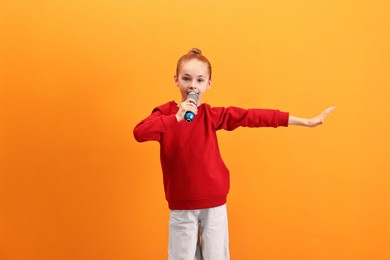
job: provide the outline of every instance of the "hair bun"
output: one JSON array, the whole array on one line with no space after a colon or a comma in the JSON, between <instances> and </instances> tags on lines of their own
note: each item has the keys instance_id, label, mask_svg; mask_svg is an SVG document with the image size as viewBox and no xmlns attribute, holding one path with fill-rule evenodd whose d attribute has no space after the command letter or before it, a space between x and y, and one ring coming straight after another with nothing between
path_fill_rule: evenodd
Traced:
<instances>
[{"instance_id":1,"label":"hair bun","mask_svg":"<svg viewBox=\"0 0 390 260\"><path fill-rule=\"evenodd\" d=\"M192 48L190 51L190 53L192 53L201 55L202 53L202 51L201 50L196 48Z\"/></svg>"}]
</instances>

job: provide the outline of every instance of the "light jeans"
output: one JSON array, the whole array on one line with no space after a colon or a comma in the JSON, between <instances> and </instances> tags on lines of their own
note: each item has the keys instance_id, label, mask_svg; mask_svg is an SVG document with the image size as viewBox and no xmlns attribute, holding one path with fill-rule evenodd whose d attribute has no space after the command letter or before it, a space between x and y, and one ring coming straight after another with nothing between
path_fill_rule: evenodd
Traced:
<instances>
[{"instance_id":1,"label":"light jeans","mask_svg":"<svg viewBox=\"0 0 390 260\"><path fill-rule=\"evenodd\" d=\"M169 237L168 260L230 260L228 234L228 226L226 204L218 207L196 210L170 210L169 231Z\"/></svg>"}]
</instances>

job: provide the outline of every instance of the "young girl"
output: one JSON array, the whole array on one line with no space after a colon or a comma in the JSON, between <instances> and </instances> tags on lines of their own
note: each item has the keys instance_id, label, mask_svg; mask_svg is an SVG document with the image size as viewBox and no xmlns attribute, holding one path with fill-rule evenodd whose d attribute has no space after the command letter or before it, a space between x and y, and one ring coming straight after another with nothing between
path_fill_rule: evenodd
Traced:
<instances>
[{"instance_id":1,"label":"young girl","mask_svg":"<svg viewBox=\"0 0 390 260\"><path fill-rule=\"evenodd\" d=\"M216 260L222 260L229 259L228 232L227 216L225 203L229 188L229 172L221 157L218 145L216 131L221 129L233 130L240 126L247 127L274 127L296 125L314 127L323 123L324 119L335 107L330 107L316 117L309 119L299 118L278 110L262 109L244 109L236 107L213 107L202 102L202 98L206 91L210 88L212 71L210 61L197 49L193 49L179 59L174 80L181 94L181 103L172 101L154 108L151 114L134 128L135 139L140 142L154 140L160 142L160 156L165 194L170 209L169 232L169 260L191 260L195 259ZM185 121L186 113L193 113L194 117L191 122Z\"/></svg>"}]
</instances>

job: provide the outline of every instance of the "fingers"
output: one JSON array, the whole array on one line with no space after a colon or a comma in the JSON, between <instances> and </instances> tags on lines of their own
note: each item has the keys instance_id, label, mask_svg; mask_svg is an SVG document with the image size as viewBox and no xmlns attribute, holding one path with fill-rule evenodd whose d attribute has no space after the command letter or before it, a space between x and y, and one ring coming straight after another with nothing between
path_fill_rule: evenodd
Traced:
<instances>
[{"instance_id":1,"label":"fingers","mask_svg":"<svg viewBox=\"0 0 390 260\"><path fill-rule=\"evenodd\" d=\"M323 124L324 123L324 119L337 107L333 106L324 110L321 114L316 117L313 118L309 120L309 124L307 124L311 127L315 127Z\"/></svg>"},{"instance_id":2,"label":"fingers","mask_svg":"<svg viewBox=\"0 0 390 260\"><path fill-rule=\"evenodd\" d=\"M333 106L331 107L330 107L323 111L320 117L322 118L322 120L333 111L333 110L337 107Z\"/></svg>"},{"instance_id":3,"label":"fingers","mask_svg":"<svg viewBox=\"0 0 390 260\"><path fill-rule=\"evenodd\" d=\"M196 114L197 114L198 109L197 108L196 102L192 99L188 99L186 100L180 104L180 111L181 109L183 114L188 111L190 111Z\"/></svg>"},{"instance_id":4,"label":"fingers","mask_svg":"<svg viewBox=\"0 0 390 260\"><path fill-rule=\"evenodd\" d=\"M312 127L319 126L317 125L322 125L324 123L324 119L337 107L333 106L331 107L330 107L324 110L318 117L314 118L314 124L313 122Z\"/></svg>"},{"instance_id":5,"label":"fingers","mask_svg":"<svg viewBox=\"0 0 390 260\"><path fill-rule=\"evenodd\" d=\"M197 103L194 99L190 98L189 98L183 102L188 102L194 104L195 106L196 107L197 107Z\"/></svg>"},{"instance_id":6,"label":"fingers","mask_svg":"<svg viewBox=\"0 0 390 260\"><path fill-rule=\"evenodd\" d=\"M326 113L328 114L333 111L336 107L337 106L332 106L325 110Z\"/></svg>"},{"instance_id":7,"label":"fingers","mask_svg":"<svg viewBox=\"0 0 390 260\"><path fill-rule=\"evenodd\" d=\"M182 103L184 108L187 110L185 111L190 111L194 113L197 113L197 107L196 102L192 99L187 99L186 101Z\"/></svg>"}]
</instances>

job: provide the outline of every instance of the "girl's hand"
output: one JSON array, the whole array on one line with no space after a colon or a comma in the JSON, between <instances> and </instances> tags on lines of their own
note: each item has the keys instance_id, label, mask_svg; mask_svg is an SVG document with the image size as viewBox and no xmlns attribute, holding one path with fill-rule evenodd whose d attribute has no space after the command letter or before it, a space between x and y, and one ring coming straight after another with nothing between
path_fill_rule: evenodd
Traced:
<instances>
[{"instance_id":1,"label":"girl's hand","mask_svg":"<svg viewBox=\"0 0 390 260\"><path fill-rule=\"evenodd\" d=\"M184 116L187 111L189 111L193 112L196 116L197 112L197 106L195 100L188 98L188 99L178 105L179 107L179 109L176 115L176 118L178 122L184 119Z\"/></svg>"},{"instance_id":2,"label":"girl's hand","mask_svg":"<svg viewBox=\"0 0 390 260\"><path fill-rule=\"evenodd\" d=\"M337 107L333 106L326 109L319 115L313 118L309 119L308 120L308 124L307 126L311 127L315 127L319 125L323 124L324 120L324 119Z\"/></svg>"},{"instance_id":3,"label":"girl's hand","mask_svg":"<svg viewBox=\"0 0 390 260\"><path fill-rule=\"evenodd\" d=\"M311 127L315 127L319 125L323 124L324 120L328 114L332 112L335 108L335 106L332 106L323 111L321 114L315 117L310 119L306 119L297 117L290 115L289 118L288 124L290 125L294 125Z\"/></svg>"}]
</instances>

